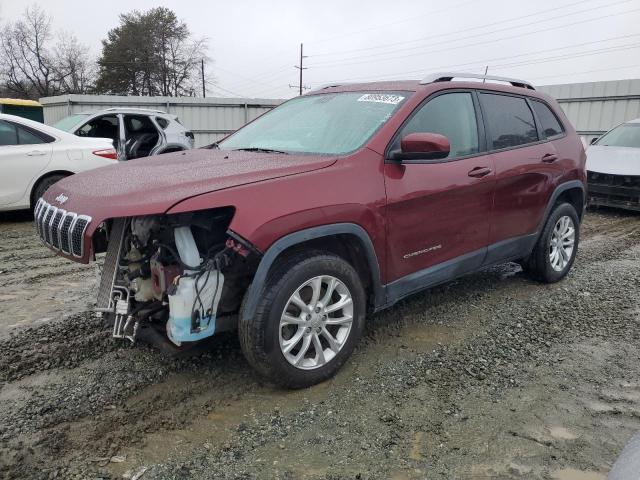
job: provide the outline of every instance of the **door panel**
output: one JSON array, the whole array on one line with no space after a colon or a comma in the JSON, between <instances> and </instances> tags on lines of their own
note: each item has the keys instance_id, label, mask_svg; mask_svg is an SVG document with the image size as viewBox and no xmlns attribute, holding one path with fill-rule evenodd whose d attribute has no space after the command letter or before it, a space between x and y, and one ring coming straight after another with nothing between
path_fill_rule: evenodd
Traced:
<instances>
[{"instance_id":1,"label":"door panel","mask_svg":"<svg viewBox=\"0 0 640 480\"><path fill-rule=\"evenodd\" d=\"M496 176L496 181L490 240L491 244L535 233L540 223L554 184L554 178L562 174L562 169L559 165L557 153L552 143L539 143L544 133L540 133L532 109L525 98L506 94L482 92L478 95L486 125L488 147L492 150L501 150L493 153Z\"/></svg>"},{"instance_id":2,"label":"door panel","mask_svg":"<svg viewBox=\"0 0 640 480\"><path fill-rule=\"evenodd\" d=\"M472 256L472 261L465 263L464 268L473 268L481 264L488 242L490 217L495 172L492 156L480 155L484 145L484 134L478 119L476 103L470 91L450 91L430 97L408 120L392 143L391 150L398 149L402 136L418 132L441 134L448 138L451 146L449 155L445 160L402 164L390 162L385 164L385 176L387 199L388 270L390 282L473 252L481 254ZM410 286L412 290L429 279L422 278Z\"/></svg>"},{"instance_id":3,"label":"door panel","mask_svg":"<svg viewBox=\"0 0 640 480\"><path fill-rule=\"evenodd\" d=\"M488 245L489 231L489 220L492 203L494 176L493 172L481 178L470 177L468 173L478 167L485 167L494 170L491 156L480 156L455 161L431 164L385 164L385 173L387 194L388 254L389 263L388 270L391 281L468 253L483 249Z\"/></svg>"},{"instance_id":4,"label":"door panel","mask_svg":"<svg viewBox=\"0 0 640 480\"><path fill-rule=\"evenodd\" d=\"M43 143L42 139L37 143L38 137L28 130L23 130L18 126L10 122L0 121L0 205L7 205L20 201L27 192L27 188L35 178L47 165L51 158L52 147L50 143ZM21 140L27 144L17 144Z\"/></svg>"},{"instance_id":5,"label":"door panel","mask_svg":"<svg viewBox=\"0 0 640 480\"><path fill-rule=\"evenodd\" d=\"M491 234L491 243L529 234L536 232L543 216L555 184L555 178L562 174L562 170L557 162L548 163L542 159L547 155L555 155L556 151L552 143L549 142L493 154L496 171L496 177L495 198Z\"/></svg>"}]
</instances>

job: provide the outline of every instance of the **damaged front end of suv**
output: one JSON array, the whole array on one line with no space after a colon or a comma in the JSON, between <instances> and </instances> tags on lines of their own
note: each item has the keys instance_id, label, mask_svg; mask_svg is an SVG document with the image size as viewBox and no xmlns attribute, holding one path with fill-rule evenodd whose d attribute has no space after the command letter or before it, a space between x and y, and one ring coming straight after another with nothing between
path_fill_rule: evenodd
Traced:
<instances>
[{"instance_id":1,"label":"damaged front end of suv","mask_svg":"<svg viewBox=\"0 0 640 480\"><path fill-rule=\"evenodd\" d=\"M86 231L92 219L54 206L41 199L34 210L38 233L48 246L63 255L80 259L88 255L105 253L98 293L96 310L113 323L113 337L135 341L143 330L153 339L167 338L177 347L206 338L216 333L235 328L241 302L259 259L259 253L228 230L234 211L234 207L224 207L185 213L150 215L110 219L101 223L89 238ZM83 245L90 240L91 246Z\"/></svg>"}]
</instances>

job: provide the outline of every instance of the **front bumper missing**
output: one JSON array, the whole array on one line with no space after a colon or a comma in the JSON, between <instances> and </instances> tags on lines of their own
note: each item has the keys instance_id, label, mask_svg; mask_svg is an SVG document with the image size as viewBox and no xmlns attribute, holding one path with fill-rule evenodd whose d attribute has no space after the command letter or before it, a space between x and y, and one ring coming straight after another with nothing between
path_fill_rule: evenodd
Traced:
<instances>
[{"instance_id":1,"label":"front bumper missing","mask_svg":"<svg viewBox=\"0 0 640 480\"><path fill-rule=\"evenodd\" d=\"M640 211L640 176L620 175L606 174L595 172L588 172L588 206L603 206L626 209L636 211Z\"/></svg>"}]
</instances>

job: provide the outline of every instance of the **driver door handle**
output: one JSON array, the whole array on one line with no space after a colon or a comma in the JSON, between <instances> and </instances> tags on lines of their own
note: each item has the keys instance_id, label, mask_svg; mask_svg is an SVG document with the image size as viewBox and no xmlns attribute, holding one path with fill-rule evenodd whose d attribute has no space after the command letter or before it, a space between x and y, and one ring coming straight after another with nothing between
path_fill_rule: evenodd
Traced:
<instances>
[{"instance_id":1,"label":"driver door handle","mask_svg":"<svg viewBox=\"0 0 640 480\"><path fill-rule=\"evenodd\" d=\"M542 162L547 163L551 163L556 161L557 159L558 161L558 155L554 153L547 153L541 158Z\"/></svg>"},{"instance_id":2,"label":"driver door handle","mask_svg":"<svg viewBox=\"0 0 640 480\"><path fill-rule=\"evenodd\" d=\"M42 156L47 154L47 152L42 150L34 150L27 153L27 156Z\"/></svg>"},{"instance_id":3,"label":"driver door handle","mask_svg":"<svg viewBox=\"0 0 640 480\"><path fill-rule=\"evenodd\" d=\"M469 177L480 178L484 177L488 175L492 172L492 169L488 167L476 167L467 173Z\"/></svg>"}]
</instances>

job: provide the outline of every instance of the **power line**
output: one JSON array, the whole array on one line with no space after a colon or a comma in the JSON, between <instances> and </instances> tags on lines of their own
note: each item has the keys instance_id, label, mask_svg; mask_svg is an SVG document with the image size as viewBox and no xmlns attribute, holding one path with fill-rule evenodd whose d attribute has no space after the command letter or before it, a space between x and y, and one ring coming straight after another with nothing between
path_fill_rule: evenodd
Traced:
<instances>
[{"instance_id":1,"label":"power line","mask_svg":"<svg viewBox=\"0 0 640 480\"><path fill-rule=\"evenodd\" d=\"M529 32L493 39L477 42L449 47L437 50L425 50L420 52L387 58L377 59L381 61L386 60L392 60L411 57L418 55L423 55L427 53L436 53L487 44L513 39L553 30L600 20L604 18L608 18L638 12L640 8L636 8L622 12L615 13L607 15L602 15L598 17L569 23L554 26ZM371 62L369 60L355 62L330 64L324 65L318 64L309 66L316 68L338 66L356 65ZM631 0L624 0L625 3ZM364 56L359 58L365 58Z\"/></svg>"},{"instance_id":2,"label":"power line","mask_svg":"<svg viewBox=\"0 0 640 480\"><path fill-rule=\"evenodd\" d=\"M467 0L457 4L448 6L448 7L437 10L426 12L424 14L416 15L395 21L368 27L357 31L353 31L327 38L307 42L308 44L312 44L326 43L338 39L350 36L358 35L373 30L377 30L384 27L412 21L428 16L430 17L434 15L456 9L457 8L471 3L475 3L475 0Z\"/></svg>"},{"instance_id":3,"label":"power line","mask_svg":"<svg viewBox=\"0 0 640 480\"><path fill-rule=\"evenodd\" d=\"M357 35L368 31L415 20L427 16L431 16L448 11L453 10L459 7L475 2L477 0L467 0L438 10L426 12L417 16L406 17L397 21L381 24L356 31L353 31L332 37L307 42L313 45L328 42L337 39L349 36ZM274 69L270 69L251 77L244 77L245 81L249 83L262 80L279 78L289 73L289 63L288 63ZM289 50L282 49L276 53L270 55L266 58L279 58ZM583 0L586 2L591 0Z\"/></svg>"},{"instance_id":4,"label":"power line","mask_svg":"<svg viewBox=\"0 0 640 480\"><path fill-rule=\"evenodd\" d=\"M215 67L222 71L226 72L245 81L242 82L238 82L238 85L242 85L245 84L245 86L251 83L255 84L269 87L280 88L273 84L268 82L263 81L265 77L263 76L252 77L248 77L218 66ZM288 63L286 71L282 69L278 70L277 74L284 73L290 74L289 65ZM263 80L258 80L259 77Z\"/></svg>"},{"instance_id":5,"label":"power line","mask_svg":"<svg viewBox=\"0 0 640 480\"><path fill-rule=\"evenodd\" d=\"M439 70L446 69L461 68L478 65L484 65L489 64L493 66L493 62L504 60L510 60L522 57L540 54L550 52L555 52L559 50L582 47L589 45L598 44L615 40L618 40L640 36L640 33L607 38L599 40L587 42L583 42L562 47L557 47L509 56L486 58L464 63L435 66L430 68L432 70ZM421 74L425 73L425 69L418 69L416 70L406 71L376 76L376 80L395 77L403 75ZM371 75L366 76L352 77L341 81L345 82L372 79Z\"/></svg>"},{"instance_id":6,"label":"power line","mask_svg":"<svg viewBox=\"0 0 640 480\"><path fill-rule=\"evenodd\" d=\"M572 54L561 55L547 58L521 62L492 65L492 68L500 68L507 67L516 68L540 63L544 63L561 60L570 59L599 54L632 49L640 47L640 43L636 43L632 44L628 44L614 47L610 47L598 50L592 50L587 52Z\"/></svg>"},{"instance_id":7,"label":"power line","mask_svg":"<svg viewBox=\"0 0 640 480\"><path fill-rule=\"evenodd\" d=\"M220 86L209 80L205 80L206 84L214 88L215 88L239 98L249 98L245 95L239 94L230 90L224 88Z\"/></svg>"},{"instance_id":8,"label":"power line","mask_svg":"<svg viewBox=\"0 0 640 480\"><path fill-rule=\"evenodd\" d=\"M571 76L578 75L607 71L614 70L618 70L636 68L640 68L640 63L635 65L625 66L606 68L589 70L585 71L577 72L573 72L565 74L540 76L529 78L529 80L536 80L548 78L559 78L571 75Z\"/></svg>"},{"instance_id":9,"label":"power line","mask_svg":"<svg viewBox=\"0 0 640 480\"><path fill-rule=\"evenodd\" d=\"M440 38L444 35L447 36L485 28L527 18L549 12L551 9L545 9L525 15L490 23L446 33L429 35L412 40L408 40L361 48L348 50L342 50L339 52L323 52L312 55L313 58L325 56L332 56L338 54L352 53L372 50L419 42L433 38ZM554 11L589 2L594 0L582 0L558 7L552 11ZM518 26L508 28L518 28ZM573 14L581 12L573 12ZM496 33L494 31L488 33Z\"/></svg>"}]
</instances>

